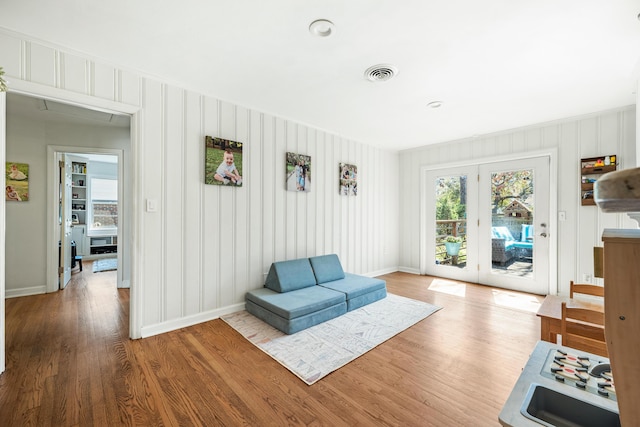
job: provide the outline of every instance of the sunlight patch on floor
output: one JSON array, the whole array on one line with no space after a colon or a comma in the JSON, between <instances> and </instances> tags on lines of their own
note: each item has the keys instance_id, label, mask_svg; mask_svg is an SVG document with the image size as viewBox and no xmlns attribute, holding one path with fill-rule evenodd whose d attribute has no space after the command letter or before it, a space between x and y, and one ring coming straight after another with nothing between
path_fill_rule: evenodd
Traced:
<instances>
[{"instance_id":1,"label":"sunlight patch on floor","mask_svg":"<svg viewBox=\"0 0 640 427\"><path fill-rule=\"evenodd\" d=\"M492 292L495 304L501 306L522 310L534 313L537 313L541 303L535 296L502 290L493 289Z\"/></svg>"},{"instance_id":2,"label":"sunlight patch on floor","mask_svg":"<svg viewBox=\"0 0 640 427\"><path fill-rule=\"evenodd\" d=\"M428 289L433 291L440 292L452 295L464 297L466 292L466 284L454 281L442 279L434 279Z\"/></svg>"}]
</instances>

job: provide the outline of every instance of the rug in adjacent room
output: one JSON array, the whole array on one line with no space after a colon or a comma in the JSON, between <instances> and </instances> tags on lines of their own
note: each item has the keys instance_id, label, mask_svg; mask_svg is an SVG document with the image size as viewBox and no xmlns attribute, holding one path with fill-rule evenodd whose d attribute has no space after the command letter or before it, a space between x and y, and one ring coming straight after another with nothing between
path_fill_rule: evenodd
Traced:
<instances>
[{"instance_id":1,"label":"rug in adjacent room","mask_svg":"<svg viewBox=\"0 0 640 427\"><path fill-rule=\"evenodd\" d=\"M93 273L99 272L117 270L117 258L109 258L105 259L99 259L93 261Z\"/></svg>"},{"instance_id":2,"label":"rug in adjacent room","mask_svg":"<svg viewBox=\"0 0 640 427\"><path fill-rule=\"evenodd\" d=\"M347 313L341 316L288 336L245 311L236 312L222 317L223 320L252 343L288 369L308 385L312 384L437 311L442 308L426 303L388 293L386 298Z\"/></svg>"}]
</instances>

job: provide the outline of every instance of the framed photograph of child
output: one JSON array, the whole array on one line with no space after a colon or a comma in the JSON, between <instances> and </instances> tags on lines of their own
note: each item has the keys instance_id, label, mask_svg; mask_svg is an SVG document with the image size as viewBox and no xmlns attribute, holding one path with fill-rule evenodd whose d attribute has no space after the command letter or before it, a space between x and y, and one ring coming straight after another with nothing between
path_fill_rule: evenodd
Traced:
<instances>
[{"instance_id":1,"label":"framed photograph of child","mask_svg":"<svg viewBox=\"0 0 640 427\"><path fill-rule=\"evenodd\" d=\"M286 187L287 191L307 192L311 192L311 156L287 152L286 155Z\"/></svg>"},{"instance_id":2,"label":"framed photograph of child","mask_svg":"<svg viewBox=\"0 0 640 427\"><path fill-rule=\"evenodd\" d=\"M343 163L339 163L339 195L357 195L357 166L355 165Z\"/></svg>"},{"instance_id":3,"label":"framed photograph of child","mask_svg":"<svg viewBox=\"0 0 640 427\"><path fill-rule=\"evenodd\" d=\"M5 187L5 201L29 201L29 165L25 163L20 163L6 162L6 171L5 176L6 180Z\"/></svg>"},{"instance_id":4,"label":"framed photograph of child","mask_svg":"<svg viewBox=\"0 0 640 427\"><path fill-rule=\"evenodd\" d=\"M205 184L218 185L232 187L241 187L243 184L243 143L210 136L205 136Z\"/></svg>"}]
</instances>

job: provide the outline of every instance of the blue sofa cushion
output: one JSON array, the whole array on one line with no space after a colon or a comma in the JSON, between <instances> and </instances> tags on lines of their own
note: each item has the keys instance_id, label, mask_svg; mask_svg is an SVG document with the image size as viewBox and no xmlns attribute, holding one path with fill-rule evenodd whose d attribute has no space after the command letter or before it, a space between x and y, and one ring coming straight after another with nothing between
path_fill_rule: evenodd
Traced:
<instances>
[{"instance_id":1,"label":"blue sofa cushion","mask_svg":"<svg viewBox=\"0 0 640 427\"><path fill-rule=\"evenodd\" d=\"M247 300L285 319L294 319L347 301L344 293L314 285L307 288L281 293L265 288L249 291L246 295Z\"/></svg>"},{"instance_id":2,"label":"blue sofa cushion","mask_svg":"<svg viewBox=\"0 0 640 427\"><path fill-rule=\"evenodd\" d=\"M294 319L285 319L266 309L248 300L246 302L246 310L253 315L286 334L292 334L331 319L339 316L347 312L347 304L343 302L309 314L298 317Z\"/></svg>"},{"instance_id":3,"label":"blue sofa cushion","mask_svg":"<svg viewBox=\"0 0 640 427\"><path fill-rule=\"evenodd\" d=\"M386 289L386 282L380 279L346 273L344 279L341 279L323 283L319 286L341 292L346 294L347 301L371 292L378 290Z\"/></svg>"},{"instance_id":4,"label":"blue sofa cushion","mask_svg":"<svg viewBox=\"0 0 640 427\"><path fill-rule=\"evenodd\" d=\"M316 285L316 278L308 258L302 258L293 260L277 262L272 263L265 283L265 287L274 291L282 293L304 288Z\"/></svg>"},{"instance_id":5,"label":"blue sofa cushion","mask_svg":"<svg viewBox=\"0 0 640 427\"><path fill-rule=\"evenodd\" d=\"M386 286L385 288L379 289L373 291L351 299L347 300L347 311L351 311L369 304L382 299L387 296Z\"/></svg>"},{"instance_id":6,"label":"blue sofa cushion","mask_svg":"<svg viewBox=\"0 0 640 427\"><path fill-rule=\"evenodd\" d=\"M345 278L345 274L338 257L335 253L334 254L319 256L309 258L313 271L315 275L317 284L319 284Z\"/></svg>"},{"instance_id":7,"label":"blue sofa cushion","mask_svg":"<svg viewBox=\"0 0 640 427\"><path fill-rule=\"evenodd\" d=\"M513 245L514 246L518 248L532 249L533 247L533 243L531 242L514 242Z\"/></svg>"}]
</instances>

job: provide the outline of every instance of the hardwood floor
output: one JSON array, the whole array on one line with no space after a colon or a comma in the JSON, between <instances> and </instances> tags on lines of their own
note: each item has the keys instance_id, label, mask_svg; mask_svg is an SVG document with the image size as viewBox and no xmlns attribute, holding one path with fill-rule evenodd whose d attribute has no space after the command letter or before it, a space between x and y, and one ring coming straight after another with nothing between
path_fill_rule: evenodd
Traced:
<instances>
[{"instance_id":1,"label":"hardwood floor","mask_svg":"<svg viewBox=\"0 0 640 427\"><path fill-rule=\"evenodd\" d=\"M106 425L169 426L304 425L323 426L383 425L398 426L497 426L499 413L538 338L540 325L534 310L541 297L429 277L400 273L384 275L390 292L435 304L444 308L313 385L308 386L221 321L216 320L142 340L128 340L129 291L115 289L115 272L92 273L90 263L86 262L84 272L75 274L66 290L54 293L6 300L7 371L0 377L0 426L99 426ZM528 307L532 312L508 305Z\"/></svg>"}]
</instances>

